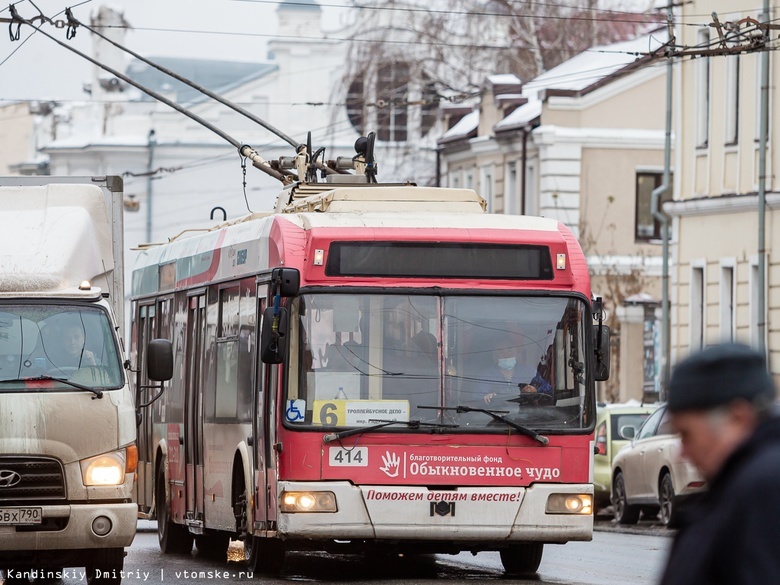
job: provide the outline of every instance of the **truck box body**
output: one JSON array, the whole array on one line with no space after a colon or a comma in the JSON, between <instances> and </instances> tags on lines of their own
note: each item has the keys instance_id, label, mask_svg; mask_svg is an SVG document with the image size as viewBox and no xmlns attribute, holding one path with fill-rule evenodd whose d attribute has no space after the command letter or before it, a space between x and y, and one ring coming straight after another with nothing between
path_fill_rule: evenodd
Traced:
<instances>
[{"instance_id":1,"label":"truck box body","mask_svg":"<svg viewBox=\"0 0 780 585\"><path fill-rule=\"evenodd\" d=\"M123 567L124 548L133 542L138 508L132 498L137 455L135 406L124 369L123 328L123 271L122 182L120 177L0 177L0 284L0 568L10 576L40 576L34 572L81 566L88 568L88 583L118 583L114 575Z\"/></svg>"}]
</instances>

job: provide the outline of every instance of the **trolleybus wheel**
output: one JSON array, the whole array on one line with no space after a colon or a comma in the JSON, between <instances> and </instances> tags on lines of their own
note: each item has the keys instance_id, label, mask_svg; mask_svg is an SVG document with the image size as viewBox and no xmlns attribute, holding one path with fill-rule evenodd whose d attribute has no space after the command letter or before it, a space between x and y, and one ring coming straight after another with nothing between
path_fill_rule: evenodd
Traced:
<instances>
[{"instance_id":1,"label":"trolleybus wheel","mask_svg":"<svg viewBox=\"0 0 780 585\"><path fill-rule=\"evenodd\" d=\"M188 554L192 551L193 537L185 527L177 524L171 519L169 504L166 498L166 491L164 466L161 465L157 475L156 488L156 507L158 540L161 551L166 554Z\"/></svg>"},{"instance_id":2,"label":"trolleybus wheel","mask_svg":"<svg viewBox=\"0 0 780 585\"><path fill-rule=\"evenodd\" d=\"M120 585L122 578L122 574L125 553L123 548L108 548L104 549L95 549L92 553L92 558L89 564L85 567L86 571L86 580L88 585Z\"/></svg>"},{"instance_id":3,"label":"trolleybus wheel","mask_svg":"<svg viewBox=\"0 0 780 585\"><path fill-rule=\"evenodd\" d=\"M512 545L508 548L500 550L500 556L506 573L514 575L519 574L523 574L536 573L541 562L544 544L540 542L526 542Z\"/></svg>"},{"instance_id":4,"label":"trolleybus wheel","mask_svg":"<svg viewBox=\"0 0 780 585\"><path fill-rule=\"evenodd\" d=\"M282 542L276 539L253 536L248 536L244 542L245 558L247 569L255 573L269 575L278 575L282 570L284 565L286 552Z\"/></svg>"},{"instance_id":5,"label":"trolleybus wheel","mask_svg":"<svg viewBox=\"0 0 780 585\"><path fill-rule=\"evenodd\" d=\"M230 540L229 534L217 532L199 535L195 535L195 544L199 554L210 559L225 562L227 559L227 551Z\"/></svg>"}]
</instances>

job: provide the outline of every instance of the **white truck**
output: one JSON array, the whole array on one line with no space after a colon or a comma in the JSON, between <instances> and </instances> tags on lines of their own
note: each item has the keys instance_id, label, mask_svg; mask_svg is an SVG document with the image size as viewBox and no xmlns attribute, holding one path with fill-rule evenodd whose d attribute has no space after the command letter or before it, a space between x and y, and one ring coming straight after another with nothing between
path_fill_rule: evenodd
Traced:
<instances>
[{"instance_id":1,"label":"white truck","mask_svg":"<svg viewBox=\"0 0 780 585\"><path fill-rule=\"evenodd\" d=\"M0 414L0 569L7 579L58 579L65 568L85 568L87 584L120 583L125 553L136 533L137 507L132 498L137 461L136 432L136 409L124 367L123 328L123 188L120 176L97 177L0 177Z\"/></svg>"}]
</instances>

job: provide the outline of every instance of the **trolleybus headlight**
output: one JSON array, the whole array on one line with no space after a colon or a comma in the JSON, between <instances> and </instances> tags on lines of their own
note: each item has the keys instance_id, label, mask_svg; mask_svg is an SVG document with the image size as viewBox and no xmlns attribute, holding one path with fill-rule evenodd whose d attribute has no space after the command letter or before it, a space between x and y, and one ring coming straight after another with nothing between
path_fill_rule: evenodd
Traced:
<instances>
[{"instance_id":1,"label":"trolleybus headlight","mask_svg":"<svg viewBox=\"0 0 780 585\"><path fill-rule=\"evenodd\" d=\"M281 495L281 511L289 513L304 512L337 512L337 507L335 494L331 492L283 492Z\"/></svg>"},{"instance_id":2,"label":"trolleybus headlight","mask_svg":"<svg viewBox=\"0 0 780 585\"><path fill-rule=\"evenodd\" d=\"M123 483L125 478L126 462L126 458L125 449L120 450L83 460L80 462L83 481L85 486L101 486L118 485Z\"/></svg>"},{"instance_id":3,"label":"trolleybus headlight","mask_svg":"<svg viewBox=\"0 0 780 585\"><path fill-rule=\"evenodd\" d=\"M591 494L551 494L548 498L546 508L546 513L551 514L564 514L591 515L593 511L592 498Z\"/></svg>"}]
</instances>

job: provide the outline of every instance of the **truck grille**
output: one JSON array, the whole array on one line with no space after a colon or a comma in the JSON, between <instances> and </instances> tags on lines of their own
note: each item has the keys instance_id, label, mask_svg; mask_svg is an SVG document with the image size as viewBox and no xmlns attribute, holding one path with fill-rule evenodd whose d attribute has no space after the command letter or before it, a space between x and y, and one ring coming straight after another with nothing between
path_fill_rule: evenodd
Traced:
<instances>
[{"instance_id":1,"label":"truck grille","mask_svg":"<svg viewBox=\"0 0 780 585\"><path fill-rule=\"evenodd\" d=\"M43 504L65 499L66 495L64 476L62 466L58 460L46 458L9 457L0 457L0 505L26 505L39 503Z\"/></svg>"}]
</instances>

